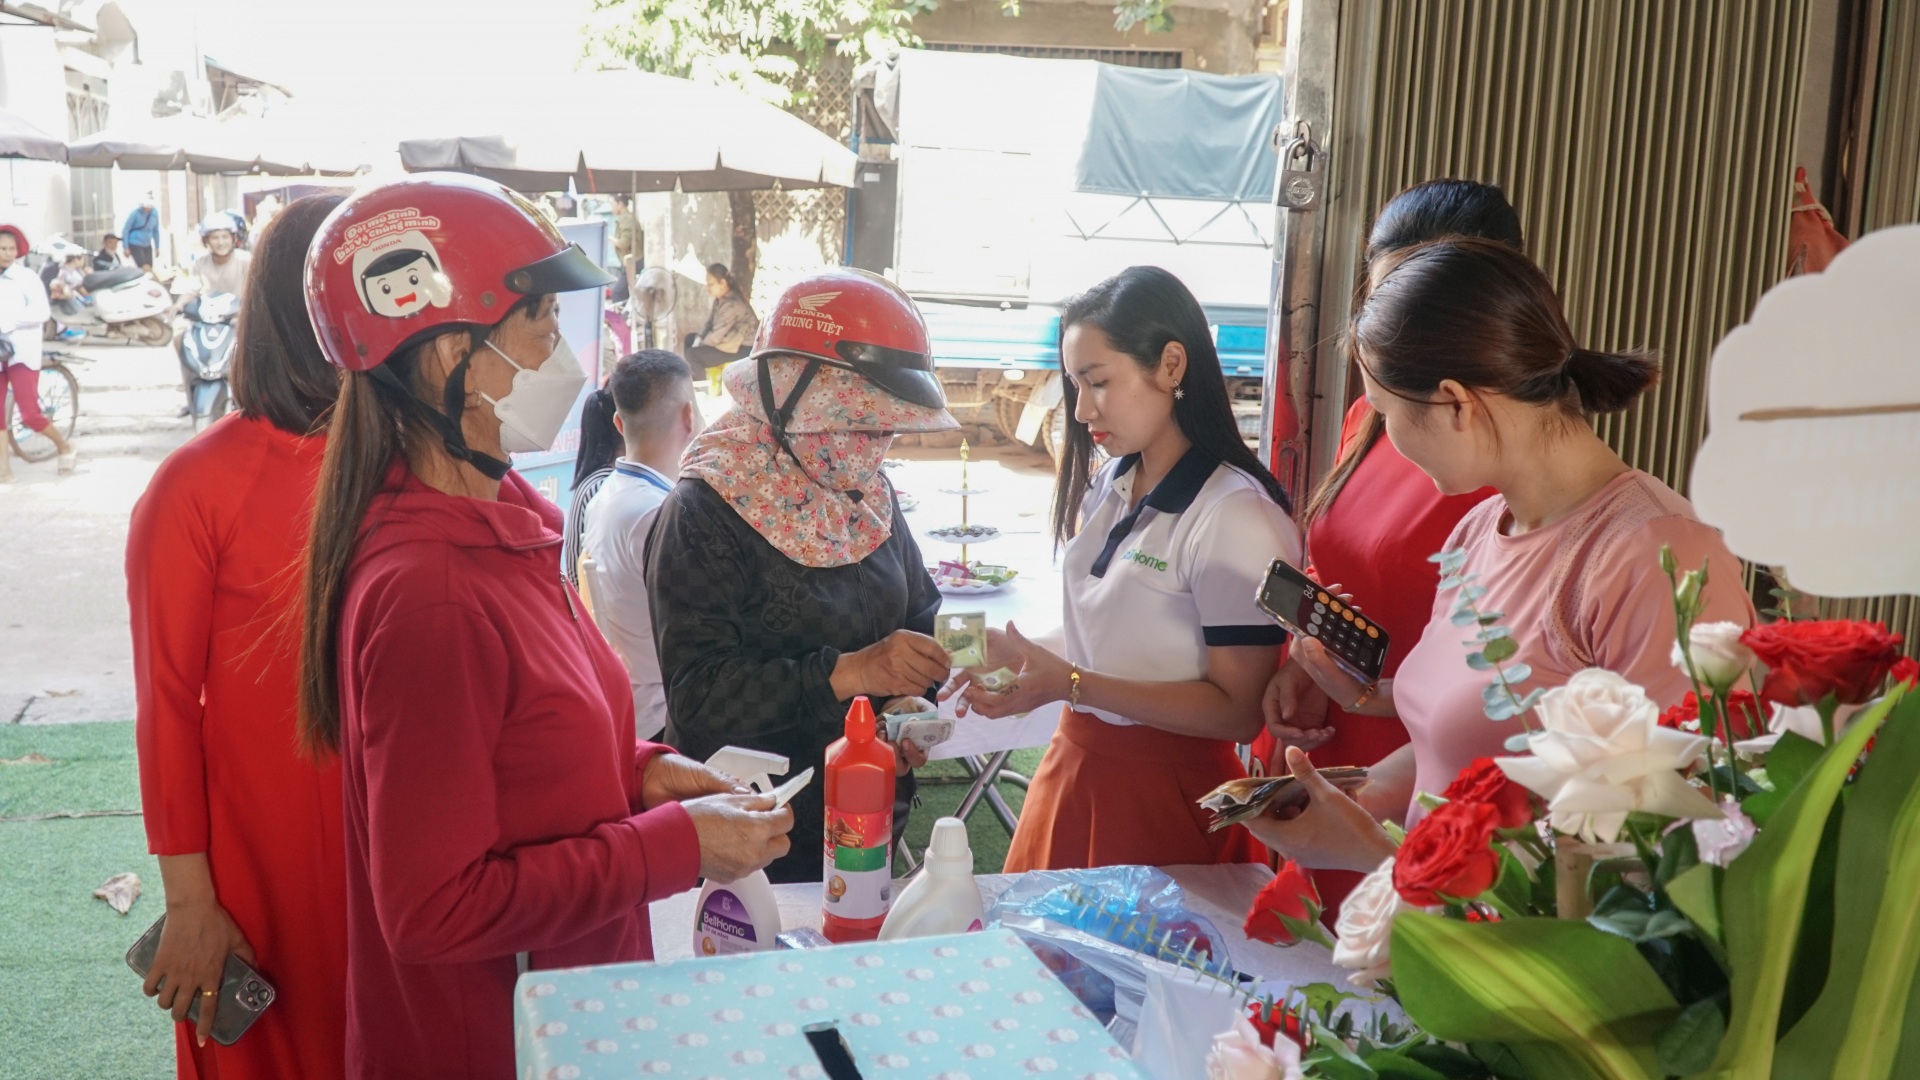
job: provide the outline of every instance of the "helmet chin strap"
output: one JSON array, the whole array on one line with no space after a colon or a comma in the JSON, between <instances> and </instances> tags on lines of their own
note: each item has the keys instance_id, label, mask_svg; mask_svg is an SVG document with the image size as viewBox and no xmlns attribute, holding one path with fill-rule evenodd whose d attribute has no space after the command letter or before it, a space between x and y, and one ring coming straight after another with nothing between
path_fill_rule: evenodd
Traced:
<instances>
[{"instance_id":1,"label":"helmet chin strap","mask_svg":"<svg viewBox=\"0 0 1920 1080\"><path fill-rule=\"evenodd\" d=\"M776 407L770 365L767 359L763 358L757 363L759 396L776 442L804 475L818 487L828 488L806 468L791 446L786 427L803 395L817 375L823 362L810 359L797 379L784 404ZM855 502L863 501L864 493L856 488L837 492Z\"/></svg>"},{"instance_id":2,"label":"helmet chin strap","mask_svg":"<svg viewBox=\"0 0 1920 1080\"><path fill-rule=\"evenodd\" d=\"M444 390L441 409L437 411L419 400L385 364L372 369L373 376L420 405L422 413L440 436L447 453L456 460L466 462L489 479L496 481L502 480L511 467L510 462L473 450L466 442L461 422L465 409L465 380L472 356L486 336L487 329L475 329L470 350L449 374Z\"/></svg>"}]
</instances>

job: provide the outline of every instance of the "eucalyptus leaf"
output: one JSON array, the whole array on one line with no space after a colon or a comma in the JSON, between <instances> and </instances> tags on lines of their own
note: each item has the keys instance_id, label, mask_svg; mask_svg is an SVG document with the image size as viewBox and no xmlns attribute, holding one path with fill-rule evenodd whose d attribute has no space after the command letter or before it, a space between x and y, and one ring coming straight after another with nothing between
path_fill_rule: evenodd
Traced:
<instances>
[{"instance_id":1,"label":"eucalyptus leaf","mask_svg":"<svg viewBox=\"0 0 1920 1080\"><path fill-rule=\"evenodd\" d=\"M1515 703L1509 698L1503 696L1487 702L1483 706L1483 713L1491 720L1496 722L1509 720L1518 714L1518 709Z\"/></svg>"},{"instance_id":2,"label":"eucalyptus leaf","mask_svg":"<svg viewBox=\"0 0 1920 1080\"><path fill-rule=\"evenodd\" d=\"M1479 621L1483 626L1490 626L1498 622L1505 617L1505 613L1500 611L1480 612Z\"/></svg>"},{"instance_id":3,"label":"eucalyptus leaf","mask_svg":"<svg viewBox=\"0 0 1920 1080\"><path fill-rule=\"evenodd\" d=\"M1520 701L1521 710L1525 711L1533 709L1547 692L1545 688L1535 688L1527 693Z\"/></svg>"},{"instance_id":4,"label":"eucalyptus leaf","mask_svg":"<svg viewBox=\"0 0 1920 1080\"><path fill-rule=\"evenodd\" d=\"M1489 661L1496 663L1507 660L1517 654L1518 650L1517 642L1512 637L1500 637L1488 642L1482 652Z\"/></svg>"},{"instance_id":5,"label":"eucalyptus leaf","mask_svg":"<svg viewBox=\"0 0 1920 1080\"><path fill-rule=\"evenodd\" d=\"M1524 663L1515 663L1507 666L1503 672L1506 682L1511 685L1517 685L1528 680L1532 674L1532 670L1530 666ZM1503 639L1511 641L1513 639Z\"/></svg>"},{"instance_id":6,"label":"eucalyptus leaf","mask_svg":"<svg viewBox=\"0 0 1920 1080\"><path fill-rule=\"evenodd\" d=\"M1450 621L1456 627L1465 627L1474 625L1478 618L1470 607L1463 607L1451 612Z\"/></svg>"},{"instance_id":7,"label":"eucalyptus leaf","mask_svg":"<svg viewBox=\"0 0 1920 1080\"><path fill-rule=\"evenodd\" d=\"M1462 593L1468 600L1477 601L1486 595L1487 589L1485 586L1477 584L1467 584L1462 588Z\"/></svg>"},{"instance_id":8,"label":"eucalyptus leaf","mask_svg":"<svg viewBox=\"0 0 1920 1080\"><path fill-rule=\"evenodd\" d=\"M1506 750L1511 753L1520 754L1530 752L1531 746L1528 736L1525 732L1509 736L1504 745Z\"/></svg>"},{"instance_id":9,"label":"eucalyptus leaf","mask_svg":"<svg viewBox=\"0 0 1920 1080\"><path fill-rule=\"evenodd\" d=\"M1512 634L1511 628L1501 625L1488 625L1481 630L1482 639L1511 638ZM1495 617L1500 617L1498 612Z\"/></svg>"},{"instance_id":10,"label":"eucalyptus leaf","mask_svg":"<svg viewBox=\"0 0 1920 1080\"><path fill-rule=\"evenodd\" d=\"M1487 659L1483 652L1477 651L1468 654L1467 659L1468 666L1474 670L1483 671L1493 670L1495 666L1491 661Z\"/></svg>"}]
</instances>

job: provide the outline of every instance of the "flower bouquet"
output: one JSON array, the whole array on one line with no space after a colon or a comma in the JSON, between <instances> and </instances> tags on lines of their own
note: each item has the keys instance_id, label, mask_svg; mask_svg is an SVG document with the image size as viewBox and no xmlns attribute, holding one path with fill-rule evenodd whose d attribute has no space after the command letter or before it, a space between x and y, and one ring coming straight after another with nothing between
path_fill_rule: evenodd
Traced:
<instances>
[{"instance_id":1,"label":"flower bouquet","mask_svg":"<svg viewBox=\"0 0 1920 1080\"><path fill-rule=\"evenodd\" d=\"M1438 554L1445 589L1456 591L1454 624L1473 631L1468 664L1493 676L1484 698L1489 718L1525 722L1507 757L1474 761L1441 795L1420 797L1430 810L1344 904L1334 962L1353 970L1356 987L1390 993L1419 1030L1394 1047L1349 1038L1338 1048L1308 1038L1304 1076L1656 1080L1663 1077L1920 1077L1920 1023L1908 1025L1920 950L1920 695L1912 692L1920 670L1878 624L1788 620L1754 628L1696 623L1706 572L1679 573L1666 552L1677 630L1674 659L1695 685L1690 698L1663 713L1640 688L1606 670L1588 669L1556 689L1521 691L1530 676L1499 613L1477 608L1484 590L1462 572L1462 555ZM1408 1049L1437 1045L1457 1054L1414 1054Z\"/></svg>"}]
</instances>

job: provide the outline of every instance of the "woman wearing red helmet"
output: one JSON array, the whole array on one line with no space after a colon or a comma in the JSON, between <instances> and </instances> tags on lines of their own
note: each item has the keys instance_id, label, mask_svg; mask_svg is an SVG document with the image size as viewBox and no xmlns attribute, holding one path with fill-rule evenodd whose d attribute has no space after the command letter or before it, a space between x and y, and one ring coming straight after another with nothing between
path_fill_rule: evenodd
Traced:
<instances>
[{"instance_id":1,"label":"woman wearing red helmet","mask_svg":"<svg viewBox=\"0 0 1920 1080\"><path fill-rule=\"evenodd\" d=\"M751 356L728 365L722 378L735 404L688 447L679 482L660 510L646 551L648 588L669 708L667 741L698 759L731 744L784 755L794 771L822 764L825 748L840 735L851 698L925 695L949 673L949 656L931 636L940 599L880 465L895 434L955 429L932 365L926 329L912 301L893 284L860 270L832 267L788 287L762 324ZM823 786L815 782L792 800L800 843L768 869L775 882L820 882L824 828ZM925 761L917 747L902 743L894 818L896 840L914 789L908 769Z\"/></svg>"},{"instance_id":2,"label":"woman wearing red helmet","mask_svg":"<svg viewBox=\"0 0 1920 1080\"><path fill-rule=\"evenodd\" d=\"M519 970L645 959L652 954L645 904L691 887L699 875L736 879L785 852L791 816L731 780L655 744L635 742L628 676L557 571L560 513L508 467L507 453L548 448L586 381L558 329L555 294L604 285L608 276L515 193L474 177L433 173L354 194L324 224L307 255L307 302L326 356L345 371L318 485L306 572L300 684L302 737L311 750L340 754L345 808L348 951L346 1063L352 1077L512 1077L511 991Z\"/></svg>"}]
</instances>

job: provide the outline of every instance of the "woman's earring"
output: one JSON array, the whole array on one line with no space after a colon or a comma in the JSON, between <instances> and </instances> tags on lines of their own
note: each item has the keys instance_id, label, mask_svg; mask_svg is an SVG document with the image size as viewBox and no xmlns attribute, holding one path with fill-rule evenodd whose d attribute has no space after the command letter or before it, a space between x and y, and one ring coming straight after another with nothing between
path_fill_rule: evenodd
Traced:
<instances>
[{"instance_id":1,"label":"woman's earring","mask_svg":"<svg viewBox=\"0 0 1920 1080\"><path fill-rule=\"evenodd\" d=\"M1173 396L1175 400L1184 400L1185 396L1184 387L1177 385L1176 386L1173 391Z\"/></svg>"}]
</instances>

